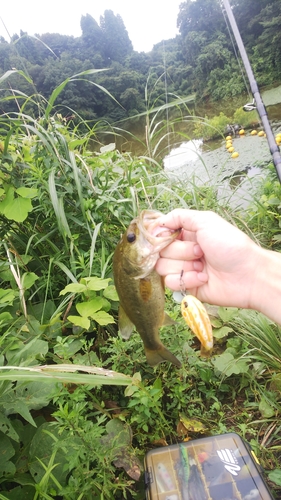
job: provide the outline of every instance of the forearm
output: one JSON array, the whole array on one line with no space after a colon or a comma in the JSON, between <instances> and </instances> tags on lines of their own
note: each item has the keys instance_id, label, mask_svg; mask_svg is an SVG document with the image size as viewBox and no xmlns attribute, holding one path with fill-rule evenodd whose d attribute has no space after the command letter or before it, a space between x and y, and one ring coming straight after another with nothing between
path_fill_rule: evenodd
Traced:
<instances>
[{"instance_id":1,"label":"forearm","mask_svg":"<svg viewBox=\"0 0 281 500\"><path fill-rule=\"evenodd\" d=\"M261 312L274 321L281 324L281 253L267 250L259 248L255 275L253 279L250 304L251 308Z\"/></svg>"}]
</instances>

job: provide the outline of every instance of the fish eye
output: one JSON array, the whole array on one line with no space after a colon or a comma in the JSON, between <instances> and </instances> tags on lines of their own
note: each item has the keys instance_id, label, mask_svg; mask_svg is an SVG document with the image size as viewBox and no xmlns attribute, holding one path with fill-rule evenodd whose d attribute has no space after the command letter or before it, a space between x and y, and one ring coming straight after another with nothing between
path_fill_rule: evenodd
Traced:
<instances>
[{"instance_id":1,"label":"fish eye","mask_svg":"<svg viewBox=\"0 0 281 500\"><path fill-rule=\"evenodd\" d=\"M136 237L135 233L128 233L127 236L127 240L129 243L133 243L136 239Z\"/></svg>"}]
</instances>

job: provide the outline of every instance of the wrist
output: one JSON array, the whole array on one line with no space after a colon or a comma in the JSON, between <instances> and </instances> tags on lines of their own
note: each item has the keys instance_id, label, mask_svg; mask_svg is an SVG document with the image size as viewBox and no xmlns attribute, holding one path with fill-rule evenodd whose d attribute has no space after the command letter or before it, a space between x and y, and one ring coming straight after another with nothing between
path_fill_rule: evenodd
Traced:
<instances>
[{"instance_id":1,"label":"wrist","mask_svg":"<svg viewBox=\"0 0 281 500\"><path fill-rule=\"evenodd\" d=\"M272 251L257 247L257 253L255 263L255 274L252 283L250 302L250 308L258 311L264 314L277 323L281 324L281 310L278 304L278 298L281 298L281 253Z\"/></svg>"}]
</instances>

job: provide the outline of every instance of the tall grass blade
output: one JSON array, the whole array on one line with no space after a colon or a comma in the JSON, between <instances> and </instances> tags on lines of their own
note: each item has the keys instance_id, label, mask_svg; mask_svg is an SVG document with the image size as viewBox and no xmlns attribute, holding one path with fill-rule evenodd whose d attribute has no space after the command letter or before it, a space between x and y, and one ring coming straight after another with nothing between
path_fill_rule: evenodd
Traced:
<instances>
[{"instance_id":1,"label":"tall grass blade","mask_svg":"<svg viewBox=\"0 0 281 500\"><path fill-rule=\"evenodd\" d=\"M90 251L89 270L89 276L91 276L94 257L95 251L96 242L102 222L101 222L96 225L96 226L93 233L92 238Z\"/></svg>"},{"instance_id":2,"label":"tall grass blade","mask_svg":"<svg viewBox=\"0 0 281 500\"><path fill-rule=\"evenodd\" d=\"M69 226L66 217L63 204L63 199L58 197L55 182L55 170L53 169L49 176L49 191L52 204L57 218L58 224L59 229L64 239L67 235L71 239L71 234Z\"/></svg>"},{"instance_id":3,"label":"tall grass blade","mask_svg":"<svg viewBox=\"0 0 281 500\"><path fill-rule=\"evenodd\" d=\"M133 382L131 377L114 371L92 366L78 365L70 365L50 365L31 367L22 367L10 366L0 367L0 380L21 381L39 381L52 382L57 381L62 383L85 384L93 386L108 385L118 385L125 386ZM85 373L74 373L77 371L87 372Z\"/></svg>"}]
</instances>

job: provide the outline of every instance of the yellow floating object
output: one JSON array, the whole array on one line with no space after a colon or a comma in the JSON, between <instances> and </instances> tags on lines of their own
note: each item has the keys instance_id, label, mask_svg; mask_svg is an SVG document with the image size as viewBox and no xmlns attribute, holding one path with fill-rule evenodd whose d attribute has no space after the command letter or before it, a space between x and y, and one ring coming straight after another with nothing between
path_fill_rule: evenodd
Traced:
<instances>
[{"instance_id":1,"label":"yellow floating object","mask_svg":"<svg viewBox=\"0 0 281 500\"><path fill-rule=\"evenodd\" d=\"M257 131L256 130L252 130L250 134L254 136L255 135L257 135Z\"/></svg>"},{"instance_id":2,"label":"yellow floating object","mask_svg":"<svg viewBox=\"0 0 281 500\"><path fill-rule=\"evenodd\" d=\"M227 141L226 143L226 147L227 149L232 146L232 141Z\"/></svg>"},{"instance_id":3,"label":"yellow floating object","mask_svg":"<svg viewBox=\"0 0 281 500\"><path fill-rule=\"evenodd\" d=\"M239 131L239 135L244 135L245 133L244 129L242 129Z\"/></svg>"},{"instance_id":4,"label":"yellow floating object","mask_svg":"<svg viewBox=\"0 0 281 500\"><path fill-rule=\"evenodd\" d=\"M232 139L232 137L231 136L227 136L225 140L227 141L231 141Z\"/></svg>"},{"instance_id":5,"label":"yellow floating object","mask_svg":"<svg viewBox=\"0 0 281 500\"><path fill-rule=\"evenodd\" d=\"M264 135L264 131L259 131L258 134L259 137L263 137Z\"/></svg>"},{"instance_id":6,"label":"yellow floating object","mask_svg":"<svg viewBox=\"0 0 281 500\"><path fill-rule=\"evenodd\" d=\"M234 147L232 146L228 148L228 152L230 153L234 152Z\"/></svg>"},{"instance_id":7,"label":"yellow floating object","mask_svg":"<svg viewBox=\"0 0 281 500\"><path fill-rule=\"evenodd\" d=\"M190 295L186 295L183 299L181 303L181 311L182 315L186 322L189 327L199 340L201 343L201 355L205 356L209 355L213 347L213 339L212 328L210 320L207 312L203 304L194 296Z\"/></svg>"},{"instance_id":8,"label":"yellow floating object","mask_svg":"<svg viewBox=\"0 0 281 500\"><path fill-rule=\"evenodd\" d=\"M233 158L237 158L239 155L239 153L237 152L232 152L234 153L230 156Z\"/></svg>"}]
</instances>

